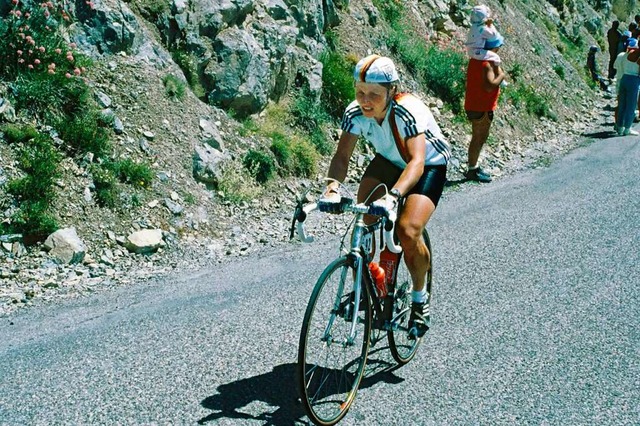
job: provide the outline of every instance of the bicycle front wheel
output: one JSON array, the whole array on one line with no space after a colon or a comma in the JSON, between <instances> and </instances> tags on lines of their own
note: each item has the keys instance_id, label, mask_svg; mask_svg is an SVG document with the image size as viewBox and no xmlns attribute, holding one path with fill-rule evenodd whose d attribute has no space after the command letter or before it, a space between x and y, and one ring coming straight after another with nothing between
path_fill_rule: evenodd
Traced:
<instances>
[{"instance_id":1,"label":"bicycle front wheel","mask_svg":"<svg viewBox=\"0 0 640 426\"><path fill-rule=\"evenodd\" d=\"M388 337L389 346L393 357L400 365L404 365L413 359L422 339L408 339L408 325L411 309L413 284L411 276L403 259L399 260L395 289L393 296L393 310ZM427 305L430 305L431 295L432 271L432 251L429 236L425 228L423 231L423 238L430 254L428 270L425 280L425 286L428 294Z\"/></svg>"},{"instance_id":2,"label":"bicycle front wheel","mask_svg":"<svg viewBox=\"0 0 640 426\"><path fill-rule=\"evenodd\" d=\"M328 266L320 276L311 296L305 314L301 331L298 358L298 376L302 402L308 416L316 425L333 425L344 417L354 400L364 371L369 347L369 336L371 329L371 310L365 286L362 286L362 296L358 311L354 312L354 282L356 274L352 260L346 257L341 257Z\"/></svg>"}]
</instances>

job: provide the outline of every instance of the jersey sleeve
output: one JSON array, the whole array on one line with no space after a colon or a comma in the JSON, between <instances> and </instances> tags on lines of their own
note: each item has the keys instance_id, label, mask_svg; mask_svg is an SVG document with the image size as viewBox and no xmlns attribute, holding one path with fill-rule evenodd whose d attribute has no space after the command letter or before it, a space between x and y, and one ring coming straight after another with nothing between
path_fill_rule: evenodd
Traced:
<instances>
[{"instance_id":1,"label":"jersey sleeve","mask_svg":"<svg viewBox=\"0 0 640 426\"><path fill-rule=\"evenodd\" d=\"M341 126L342 130L352 134L358 135L362 135L362 127L358 118L363 115L361 110L357 102L353 101L346 109L343 115Z\"/></svg>"},{"instance_id":2,"label":"jersey sleeve","mask_svg":"<svg viewBox=\"0 0 640 426\"><path fill-rule=\"evenodd\" d=\"M408 95L401 98L398 103L396 109L396 113L398 129L401 135L405 139L413 137L424 133L427 140L436 139L445 140L441 130L429 108L419 99L412 95Z\"/></svg>"}]
</instances>

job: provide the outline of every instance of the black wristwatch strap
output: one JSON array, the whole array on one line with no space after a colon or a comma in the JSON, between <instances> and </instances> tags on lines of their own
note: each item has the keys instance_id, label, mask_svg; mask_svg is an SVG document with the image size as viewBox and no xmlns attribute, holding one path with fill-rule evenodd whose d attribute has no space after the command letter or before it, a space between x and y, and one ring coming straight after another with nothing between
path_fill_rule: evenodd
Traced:
<instances>
[{"instance_id":1,"label":"black wristwatch strap","mask_svg":"<svg viewBox=\"0 0 640 426\"><path fill-rule=\"evenodd\" d=\"M400 192L397 188L394 188L389 191L389 194L393 196L397 199L399 200L403 197L402 196Z\"/></svg>"}]
</instances>

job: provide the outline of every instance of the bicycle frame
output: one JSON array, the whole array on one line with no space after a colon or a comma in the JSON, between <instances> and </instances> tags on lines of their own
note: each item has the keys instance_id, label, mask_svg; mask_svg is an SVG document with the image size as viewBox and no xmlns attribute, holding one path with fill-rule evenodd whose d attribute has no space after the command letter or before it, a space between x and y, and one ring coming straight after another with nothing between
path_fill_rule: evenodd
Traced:
<instances>
[{"instance_id":1,"label":"bicycle frame","mask_svg":"<svg viewBox=\"0 0 640 426\"><path fill-rule=\"evenodd\" d=\"M366 285L368 296L372 302L372 306L375 312L374 318L382 319L383 310L372 280L368 273L363 273L369 269L366 267L370 261L369 257L371 253L367 253L367 249L363 244L364 237L381 229L384 224L384 220L380 219L372 224L365 224L364 219L364 213L357 213L351 237L350 248L347 256L353 264L356 274L354 282L354 312L358 312L362 293L362 283ZM356 322L352 323L349 338L351 344L355 338ZM337 298L338 303L342 296L343 288Z\"/></svg>"}]
</instances>

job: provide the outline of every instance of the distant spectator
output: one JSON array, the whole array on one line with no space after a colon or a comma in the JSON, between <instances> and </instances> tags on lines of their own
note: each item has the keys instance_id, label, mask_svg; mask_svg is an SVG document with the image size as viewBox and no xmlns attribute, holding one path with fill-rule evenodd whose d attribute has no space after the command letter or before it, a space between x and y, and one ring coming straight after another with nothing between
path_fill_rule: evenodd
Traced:
<instances>
[{"instance_id":1,"label":"distant spectator","mask_svg":"<svg viewBox=\"0 0 640 426\"><path fill-rule=\"evenodd\" d=\"M622 33L619 29L620 22L616 20L612 22L612 27L608 30L607 35L609 55L610 56L608 72L608 78L610 79L614 78L616 74L616 70L614 69L613 65L619 52L618 49L618 45L622 36Z\"/></svg>"},{"instance_id":2,"label":"distant spectator","mask_svg":"<svg viewBox=\"0 0 640 426\"><path fill-rule=\"evenodd\" d=\"M632 37L638 39L639 39L640 33L640 15L638 14L634 15L635 30L631 30L632 32Z\"/></svg>"},{"instance_id":3,"label":"distant spectator","mask_svg":"<svg viewBox=\"0 0 640 426\"><path fill-rule=\"evenodd\" d=\"M608 90L608 86L604 78L599 74L596 58L596 54L599 50L598 46L592 45L589 50L586 66L593 80L599 83L600 89L606 91Z\"/></svg>"},{"instance_id":4,"label":"distant spectator","mask_svg":"<svg viewBox=\"0 0 640 426\"><path fill-rule=\"evenodd\" d=\"M635 22L631 22L629 25L628 29L631 33L631 37L636 38L637 38L638 34L639 24Z\"/></svg>"},{"instance_id":5,"label":"distant spectator","mask_svg":"<svg viewBox=\"0 0 640 426\"><path fill-rule=\"evenodd\" d=\"M626 52L627 45L626 44L627 40L631 37L631 32L627 30L622 33L622 35L618 44L618 55L621 53Z\"/></svg>"},{"instance_id":6,"label":"distant spectator","mask_svg":"<svg viewBox=\"0 0 640 426\"><path fill-rule=\"evenodd\" d=\"M468 63L464 106L467 117L471 123L472 129L472 135L468 150L468 167L465 175L466 179L482 182L492 182L491 175L478 166L478 162L481 151L488 138L501 87L505 78L505 74L501 67L494 62L485 60L483 61L471 58ZM497 37L486 41L484 48L496 53L504 42L504 38L500 34Z\"/></svg>"},{"instance_id":7,"label":"distant spectator","mask_svg":"<svg viewBox=\"0 0 640 426\"><path fill-rule=\"evenodd\" d=\"M631 129L635 116L635 111L638 101L638 96L640 89L640 67L638 63L640 59L640 49L638 49L638 40L631 37L628 41L628 46L627 53L621 54L616 60L616 66L620 76L618 87L618 102L616 124L615 128L619 135L639 135L635 130Z\"/></svg>"}]
</instances>

